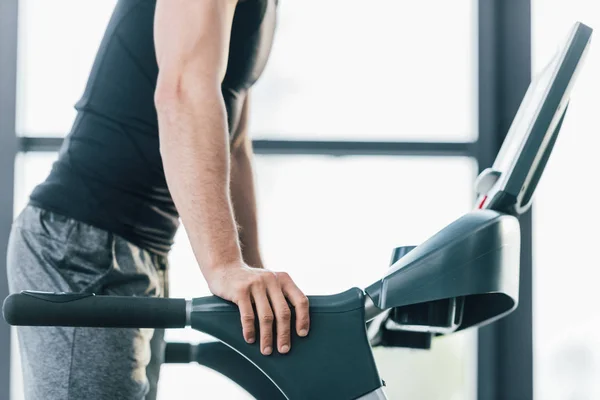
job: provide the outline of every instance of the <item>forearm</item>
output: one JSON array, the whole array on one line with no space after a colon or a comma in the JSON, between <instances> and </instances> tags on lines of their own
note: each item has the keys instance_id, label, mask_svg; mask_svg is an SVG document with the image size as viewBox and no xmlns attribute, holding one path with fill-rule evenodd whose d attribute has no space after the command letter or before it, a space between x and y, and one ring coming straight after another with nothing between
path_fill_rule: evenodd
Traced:
<instances>
[{"instance_id":1,"label":"forearm","mask_svg":"<svg viewBox=\"0 0 600 400\"><path fill-rule=\"evenodd\" d=\"M262 355L272 354L275 343L282 354L290 350L291 311L289 302L295 307L296 334L305 337L309 328L309 311L308 300L287 274L251 267L247 264L261 264L258 252L255 203L249 154L241 157L231 154L225 107L221 87L228 65L231 33L238 0L156 0L153 36L159 72L155 90L155 102L158 119L160 147L164 170L170 193L188 234L193 251L212 293L237 305L244 338L249 344L259 340ZM231 190L235 193L235 208L242 226L243 254L235 218ZM236 128L240 133L248 130ZM261 329L256 330L257 320Z\"/></svg>"},{"instance_id":2,"label":"forearm","mask_svg":"<svg viewBox=\"0 0 600 400\"><path fill-rule=\"evenodd\" d=\"M205 277L219 266L237 262L242 258L229 190L230 159L225 108L218 88L199 87L188 81L183 87L188 88L176 95L157 100L161 152L167 183L175 204L188 234L195 255Z\"/></svg>"},{"instance_id":3,"label":"forearm","mask_svg":"<svg viewBox=\"0 0 600 400\"><path fill-rule=\"evenodd\" d=\"M234 210L238 226L244 261L252 267L263 268L263 261L260 252L257 218L257 212L255 190L252 161L252 146L249 138L241 144L239 149L236 148L232 154L231 161L231 193Z\"/></svg>"}]
</instances>

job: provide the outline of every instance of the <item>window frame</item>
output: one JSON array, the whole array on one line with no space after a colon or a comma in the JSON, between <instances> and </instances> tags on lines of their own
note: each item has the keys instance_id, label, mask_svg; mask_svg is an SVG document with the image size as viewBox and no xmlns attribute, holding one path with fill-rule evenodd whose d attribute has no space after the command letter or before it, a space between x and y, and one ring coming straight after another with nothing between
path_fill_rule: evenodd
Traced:
<instances>
[{"instance_id":1,"label":"window frame","mask_svg":"<svg viewBox=\"0 0 600 400\"><path fill-rule=\"evenodd\" d=\"M478 20L479 30L479 100L479 118L478 159L480 171L492 165L531 80L532 66L532 35L531 0L512 2L500 0L479 0ZM533 207L519 218L521 234L520 281L519 307L509 316L478 330L478 399L487 400L516 399L533 399L532 286L532 247L533 243L532 220Z\"/></svg>"},{"instance_id":2,"label":"window frame","mask_svg":"<svg viewBox=\"0 0 600 400\"><path fill-rule=\"evenodd\" d=\"M18 148L15 128L16 96L17 54L18 22L18 0L0 1L0 183L3 189L0 198L0 236L2 265L5 266L6 254L6 248L13 218L14 163ZM0 325L0 353L9 356L0 358L0 398L10 399L11 390L10 386L11 380L11 328L1 320ZM5 272L0 274L0 299L4 299L8 294L8 284ZM5 271L5 267L0 270Z\"/></svg>"}]
</instances>

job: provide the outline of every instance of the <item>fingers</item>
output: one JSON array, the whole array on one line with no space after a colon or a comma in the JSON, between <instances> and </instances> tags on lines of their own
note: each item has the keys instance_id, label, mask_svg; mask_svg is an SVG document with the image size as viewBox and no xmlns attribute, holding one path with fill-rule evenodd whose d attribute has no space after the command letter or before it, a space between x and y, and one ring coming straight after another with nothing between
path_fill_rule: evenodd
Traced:
<instances>
[{"instance_id":1,"label":"fingers","mask_svg":"<svg viewBox=\"0 0 600 400\"><path fill-rule=\"evenodd\" d=\"M296 316L296 331L298 335L302 337L307 336L310 327L309 304L308 299L296 285L287 273L279 273L278 277L283 293L294 307Z\"/></svg>"},{"instance_id":2,"label":"fingers","mask_svg":"<svg viewBox=\"0 0 600 400\"><path fill-rule=\"evenodd\" d=\"M260 342L261 353L264 355L271 355L273 348L273 329L274 315L269 301L267 296L266 287L265 285L255 286L252 292L259 320Z\"/></svg>"},{"instance_id":3,"label":"fingers","mask_svg":"<svg viewBox=\"0 0 600 400\"><path fill-rule=\"evenodd\" d=\"M241 299L237 302L240 312L243 335L247 343L254 343L256 338L255 325L255 316L253 307L251 299L249 295L248 295Z\"/></svg>"},{"instance_id":4,"label":"fingers","mask_svg":"<svg viewBox=\"0 0 600 400\"><path fill-rule=\"evenodd\" d=\"M302 337L307 336L310 328L309 305L308 299L286 273L273 274L269 273L255 278L248 287L248 295L242 297L238 304L240 311L244 338L249 343L255 342L257 334L259 336L260 350L263 355L271 355L276 345L278 352L284 354L289 352L291 348L291 321L292 313L288 301L293 305L296 315L296 321L295 328L298 335ZM259 332L256 332L255 320L258 316L259 326ZM276 320L276 340L274 340L274 326ZM252 301L254 302L255 311L253 307Z\"/></svg>"},{"instance_id":5,"label":"fingers","mask_svg":"<svg viewBox=\"0 0 600 400\"><path fill-rule=\"evenodd\" d=\"M276 319L277 341L278 351L284 354L290 351L291 341L290 335L291 331L291 311L282 292L282 290L276 279L273 279L269 284L268 288L267 288L270 300Z\"/></svg>"}]
</instances>

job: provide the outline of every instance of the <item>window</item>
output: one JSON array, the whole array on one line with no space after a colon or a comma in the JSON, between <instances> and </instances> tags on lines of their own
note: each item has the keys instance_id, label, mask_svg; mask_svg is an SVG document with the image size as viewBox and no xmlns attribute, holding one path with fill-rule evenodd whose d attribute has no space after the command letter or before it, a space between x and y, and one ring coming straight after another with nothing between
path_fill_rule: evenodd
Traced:
<instances>
[{"instance_id":1,"label":"window","mask_svg":"<svg viewBox=\"0 0 600 400\"><path fill-rule=\"evenodd\" d=\"M41 152L37 153L21 153L17 155L15 166L14 212L15 216L19 214L27 204L29 196L33 189L47 177L51 169L53 162L57 159L58 155L53 152Z\"/></svg>"},{"instance_id":2,"label":"window","mask_svg":"<svg viewBox=\"0 0 600 400\"><path fill-rule=\"evenodd\" d=\"M600 223L600 212L593 202L587 200L599 198L600 192L597 183L597 153L600 143L597 133L600 129L598 106L600 102L600 83L597 72L600 68L600 55L595 38L592 43L588 57L572 93L572 100L558 141L538 190L533 215L534 227L534 379L536 399L553 400L572 398L583 399L600 399L600 341L597 336L600 326L600 314L597 309L597 267L598 227ZM567 2L536 0L533 4L533 43L534 69L538 70L551 56L574 22L580 21L596 29L594 36L598 35L600 17L594 2L579 0Z\"/></svg>"},{"instance_id":3,"label":"window","mask_svg":"<svg viewBox=\"0 0 600 400\"><path fill-rule=\"evenodd\" d=\"M264 257L268 268L288 271L306 294L326 294L340 292L353 286L364 287L380 277L386 271L393 246L418 244L470 209L472 205L472 184L476 171L475 163L471 159L453 158L334 157L284 156L258 156L256 160L257 192ZM376 349L375 355L390 398L474 399L475 379L475 331L468 331L447 338L435 339L431 351L414 351L402 349ZM247 399L248 395L226 378L197 365L165 365L162 370L159 398L168 398L175 393L192 393L198 391L198 382L202 382L202 390L209 398L211 393L230 399ZM171 296L188 298L209 295L209 291L196 264L184 230L180 230L171 257ZM20 154L17 164L16 212L20 211L33 187L45 178L56 156L52 153L40 154ZM211 340L207 336L191 330L175 330L167 332L167 340L198 341ZM436 385L431 385L430 376L436 376Z\"/></svg>"},{"instance_id":4,"label":"window","mask_svg":"<svg viewBox=\"0 0 600 400\"><path fill-rule=\"evenodd\" d=\"M365 7L365 2L357 0L288 0L280 2L278 28L272 54L264 74L254 90L251 129L258 139L342 139L365 140L466 141L475 139L475 1L451 2L440 0L406 3L390 0L376 0ZM63 136L70 130L75 114L74 105L82 93L96 52L116 0L20 0L18 103L17 131L24 136Z\"/></svg>"},{"instance_id":5,"label":"window","mask_svg":"<svg viewBox=\"0 0 600 400\"><path fill-rule=\"evenodd\" d=\"M17 91L17 133L23 136L63 136L70 130L75 114L74 106L82 94L95 56L116 0L51 0L19 0L18 84Z\"/></svg>"},{"instance_id":6,"label":"window","mask_svg":"<svg viewBox=\"0 0 600 400\"><path fill-rule=\"evenodd\" d=\"M287 0L280 2L278 30L267 69L254 91L255 106L251 126L257 137L264 138L447 141L464 141L475 139L475 114L474 110L476 53L474 40L476 36L475 1L448 2L443 0L433 0L407 3L394 0L378 0L367 3L359 0Z\"/></svg>"}]
</instances>

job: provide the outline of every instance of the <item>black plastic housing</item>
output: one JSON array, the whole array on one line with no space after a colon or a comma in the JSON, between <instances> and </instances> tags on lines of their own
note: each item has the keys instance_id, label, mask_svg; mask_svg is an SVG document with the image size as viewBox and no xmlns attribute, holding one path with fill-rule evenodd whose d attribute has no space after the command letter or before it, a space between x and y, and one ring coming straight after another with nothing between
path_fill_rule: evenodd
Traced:
<instances>
[{"instance_id":1,"label":"black plastic housing","mask_svg":"<svg viewBox=\"0 0 600 400\"><path fill-rule=\"evenodd\" d=\"M390 316L408 326L408 322L417 323L417 329L425 329L429 324L432 332L441 334L487 324L505 315L515 309L518 303L520 256L520 227L516 217L490 210L476 210L463 216L399 259L382 279L367 287L366 292L377 307L383 310L394 308ZM445 324L448 332L437 328ZM454 311L448 313L451 306L454 301Z\"/></svg>"},{"instance_id":2,"label":"black plastic housing","mask_svg":"<svg viewBox=\"0 0 600 400\"><path fill-rule=\"evenodd\" d=\"M121 296L97 296L92 293L50 293L34 291L23 291L20 293L11 295L5 299L3 306L3 313L5 321L11 325L38 326L69 326L117 328L121 327L154 328L183 328L186 324L186 304L185 299L172 299L145 297Z\"/></svg>"},{"instance_id":3,"label":"black plastic housing","mask_svg":"<svg viewBox=\"0 0 600 400\"><path fill-rule=\"evenodd\" d=\"M383 385L378 373L369 342L365 331L364 294L362 290L354 288L340 294L329 296L309 296L311 325L309 336L304 338L298 337L293 330L291 351L284 355L275 352L269 356L262 355L258 343L248 344L243 340L239 311L236 306L215 297L194 299L191 322L193 328L209 334L236 350L270 378L290 400L346 400L359 398L379 388Z\"/></svg>"}]
</instances>

